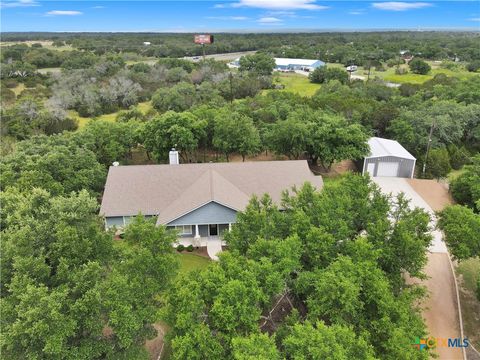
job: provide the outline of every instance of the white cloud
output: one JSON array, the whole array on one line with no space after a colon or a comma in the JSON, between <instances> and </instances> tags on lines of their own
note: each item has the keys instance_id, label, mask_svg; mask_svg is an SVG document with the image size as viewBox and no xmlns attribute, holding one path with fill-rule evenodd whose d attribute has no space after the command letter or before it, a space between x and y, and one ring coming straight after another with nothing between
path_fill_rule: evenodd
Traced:
<instances>
[{"instance_id":1,"label":"white cloud","mask_svg":"<svg viewBox=\"0 0 480 360\"><path fill-rule=\"evenodd\" d=\"M257 22L263 24L273 24L282 22L282 20L278 18L274 17L263 17L259 19L258 18Z\"/></svg>"},{"instance_id":2,"label":"white cloud","mask_svg":"<svg viewBox=\"0 0 480 360\"><path fill-rule=\"evenodd\" d=\"M383 10L394 11L404 11L414 9L418 9L433 6L433 4L432 3L422 2L382 2L380 3L372 3L372 6L377 9Z\"/></svg>"},{"instance_id":3,"label":"white cloud","mask_svg":"<svg viewBox=\"0 0 480 360\"><path fill-rule=\"evenodd\" d=\"M471 18L467 19L468 21L479 22L480 22L480 17L473 17L475 18Z\"/></svg>"},{"instance_id":4,"label":"white cloud","mask_svg":"<svg viewBox=\"0 0 480 360\"><path fill-rule=\"evenodd\" d=\"M354 10L347 12L351 15L364 15L365 13L365 11L363 10Z\"/></svg>"},{"instance_id":5,"label":"white cloud","mask_svg":"<svg viewBox=\"0 0 480 360\"><path fill-rule=\"evenodd\" d=\"M18 0L20 1L15 1L1 2L1 4L0 4L2 8L10 8L23 7L27 7L40 6L40 4L35 0Z\"/></svg>"},{"instance_id":6,"label":"white cloud","mask_svg":"<svg viewBox=\"0 0 480 360\"><path fill-rule=\"evenodd\" d=\"M316 10L323 10L329 8L328 6L324 6L316 4L315 0L239 0L241 1L231 4L232 7L249 7L269 9L280 9L278 10L287 9Z\"/></svg>"},{"instance_id":7,"label":"white cloud","mask_svg":"<svg viewBox=\"0 0 480 360\"><path fill-rule=\"evenodd\" d=\"M225 20L242 21L247 20L250 18L243 16L210 16L205 18L208 18L206 19L221 20Z\"/></svg>"},{"instance_id":8,"label":"white cloud","mask_svg":"<svg viewBox=\"0 0 480 360\"><path fill-rule=\"evenodd\" d=\"M53 10L48 12L47 11L46 15L55 16L71 16L82 15L83 13L79 11L67 10Z\"/></svg>"},{"instance_id":9,"label":"white cloud","mask_svg":"<svg viewBox=\"0 0 480 360\"><path fill-rule=\"evenodd\" d=\"M227 6L227 4L216 4L212 7L215 8L226 8Z\"/></svg>"},{"instance_id":10,"label":"white cloud","mask_svg":"<svg viewBox=\"0 0 480 360\"><path fill-rule=\"evenodd\" d=\"M103 9L107 7L104 6L93 6L92 9Z\"/></svg>"}]
</instances>

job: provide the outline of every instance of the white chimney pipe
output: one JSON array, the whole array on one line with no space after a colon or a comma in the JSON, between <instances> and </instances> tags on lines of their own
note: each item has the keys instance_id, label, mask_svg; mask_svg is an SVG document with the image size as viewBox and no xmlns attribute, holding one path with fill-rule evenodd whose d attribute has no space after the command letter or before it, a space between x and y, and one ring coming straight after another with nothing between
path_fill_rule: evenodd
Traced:
<instances>
[{"instance_id":1,"label":"white chimney pipe","mask_svg":"<svg viewBox=\"0 0 480 360\"><path fill-rule=\"evenodd\" d=\"M179 163L179 155L178 151L174 148L173 147L169 153L169 161L170 165L178 165Z\"/></svg>"}]
</instances>

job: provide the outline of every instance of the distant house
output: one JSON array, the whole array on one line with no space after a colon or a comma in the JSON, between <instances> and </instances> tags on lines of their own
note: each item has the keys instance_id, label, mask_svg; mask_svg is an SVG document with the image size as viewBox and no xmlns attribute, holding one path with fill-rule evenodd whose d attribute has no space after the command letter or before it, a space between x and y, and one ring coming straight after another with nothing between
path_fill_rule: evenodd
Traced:
<instances>
[{"instance_id":1,"label":"distant house","mask_svg":"<svg viewBox=\"0 0 480 360\"><path fill-rule=\"evenodd\" d=\"M318 67L326 65L323 61L319 60L311 59L304 59L282 58L274 58L276 65L275 70L280 71L287 71L292 70L290 71L300 70L309 71L313 70ZM240 64L240 57L229 64L238 67Z\"/></svg>"},{"instance_id":2,"label":"distant house","mask_svg":"<svg viewBox=\"0 0 480 360\"><path fill-rule=\"evenodd\" d=\"M362 174L368 174L372 177L396 177L413 178L415 166L416 158L407 151L401 144L394 140L385 139L383 138L373 137L368 140L368 144L370 148L370 154L361 161Z\"/></svg>"},{"instance_id":3,"label":"distant house","mask_svg":"<svg viewBox=\"0 0 480 360\"><path fill-rule=\"evenodd\" d=\"M147 41L143 42L144 47L145 46L147 46L151 45L151 42L148 42Z\"/></svg>"},{"instance_id":4,"label":"distant house","mask_svg":"<svg viewBox=\"0 0 480 360\"><path fill-rule=\"evenodd\" d=\"M106 229L114 226L121 228L128 224L134 216L140 213L147 217L156 217L156 223L179 231L181 243L185 245L207 246L209 239L215 239L230 228L236 221L237 212L244 210L253 194L261 196L267 192L275 203L280 204L282 191L295 186L299 187L308 181L319 190L323 185L322 177L313 175L306 161L272 161L225 163L176 164L173 158L173 164L164 165L113 166L109 169L104 192L100 212L105 218Z\"/></svg>"}]
</instances>

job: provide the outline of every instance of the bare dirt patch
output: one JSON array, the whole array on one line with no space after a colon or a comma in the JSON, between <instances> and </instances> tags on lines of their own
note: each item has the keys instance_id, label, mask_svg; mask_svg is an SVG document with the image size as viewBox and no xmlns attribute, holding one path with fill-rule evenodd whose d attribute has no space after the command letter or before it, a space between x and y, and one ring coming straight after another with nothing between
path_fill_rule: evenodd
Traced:
<instances>
[{"instance_id":1,"label":"bare dirt patch","mask_svg":"<svg viewBox=\"0 0 480 360\"><path fill-rule=\"evenodd\" d=\"M145 347L149 354L150 360L155 360L159 359L162 353L164 346L164 337L167 330L165 325L161 323L156 323L152 326L157 330L157 336L154 338L145 342Z\"/></svg>"},{"instance_id":2,"label":"bare dirt patch","mask_svg":"<svg viewBox=\"0 0 480 360\"><path fill-rule=\"evenodd\" d=\"M451 204L454 202L445 184L438 182L434 180L420 179L407 179L407 181L412 188L424 199L434 211L441 211L445 207Z\"/></svg>"},{"instance_id":3,"label":"bare dirt patch","mask_svg":"<svg viewBox=\"0 0 480 360\"><path fill-rule=\"evenodd\" d=\"M420 281L416 279L409 279L408 283L419 283L425 286L428 290L428 297L424 303L424 310L422 314L429 331L429 335L438 338L459 338L461 334L459 324L459 319L454 279L449 263L448 254L444 253L429 253L427 266L424 270L429 278L426 280ZM438 347L436 351L440 359L450 360L455 359L463 359L463 355L460 348Z\"/></svg>"}]
</instances>

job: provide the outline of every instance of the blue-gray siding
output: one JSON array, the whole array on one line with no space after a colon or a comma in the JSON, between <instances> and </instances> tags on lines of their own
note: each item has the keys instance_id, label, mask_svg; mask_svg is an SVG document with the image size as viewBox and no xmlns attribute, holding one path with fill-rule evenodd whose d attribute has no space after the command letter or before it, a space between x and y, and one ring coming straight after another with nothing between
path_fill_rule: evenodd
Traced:
<instances>
[{"instance_id":1,"label":"blue-gray siding","mask_svg":"<svg viewBox=\"0 0 480 360\"><path fill-rule=\"evenodd\" d=\"M199 208L194 210L189 213L178 218L168 224L169 226L180 225L203 224L225 224L232 223L236 222L236 211L212 201Z\"/></svg>"},{"instance_id":2,"label":"blue-gray siding","mask_svg":"<svg viewBox=\"0 0 480 360\"><path fill-rule=\"evenodd\" d=\"M362 167L363 169L363 173L366 174L367 172L367 165L370 163L375 163L374 176L377 176L378 163L383 162L394 162L399 163L397 177L410 178L413 173L415 165L415 161L410 159L401 158L393 156L386 156L384 157L366 158Z\"/></svg>"},{"instance_id":3,"label":"blue-gray siding","mask_svg":"<svg viewBox=\"0 0 480 360\"><path fill-rule=\"evenodd\" d=\"M105 219L106 227L109 228L115 226L118 228L122 228L126 225L127 225L132 221L133 217L134 216L118 216L116 217L106 217ZM155 217L152 215L144 215L145 218L150 218Z\"/></svg>"}]
</instances>

